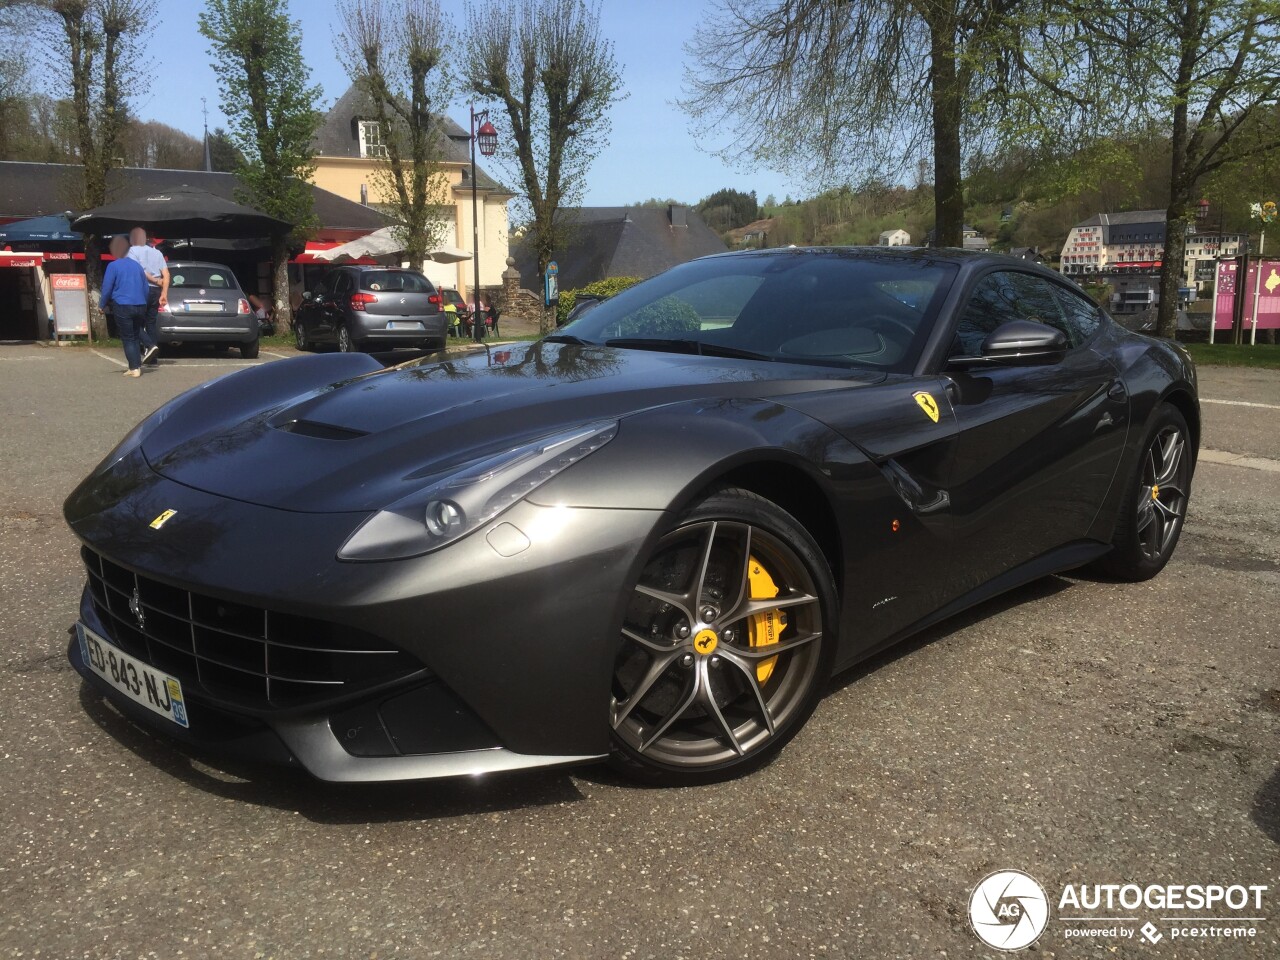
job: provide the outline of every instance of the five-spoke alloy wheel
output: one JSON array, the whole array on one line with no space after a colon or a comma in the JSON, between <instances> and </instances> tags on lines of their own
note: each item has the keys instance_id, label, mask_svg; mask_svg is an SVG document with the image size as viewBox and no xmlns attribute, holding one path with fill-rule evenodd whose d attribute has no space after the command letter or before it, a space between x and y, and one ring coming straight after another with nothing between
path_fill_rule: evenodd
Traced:
<instances>
[{"instance_id":1,"label":"five-spoke alloy wheel","mask_svg":"<svg viewBox=\"0 0 1280 960\"><path fill-rule=\"evenodd\" d=\"M1189 429L1182 414L1170 404L1164 404L1157 410L1149 426L1128 487L1129 493L1116 529L1112 553L1103 559L1101 566L1106 573L1130 581L1147 580L1161 571L1171 557L1180 535L1187 510L1195 452L1191 445Z\"/></svg>"},{"instance_id":2,"label":"five-spoke alloy wheel","mask_svg":"<svg viewBox=\"0 0 1280 960\"><path fill-rule=\"evenodd\" d=\"M818 701L834 649L834 587L829 567L812 537L788 514L771 502L746 491L726 488L698 503L656 546L643 569L625 613L615 671L611 715L615 744L615 763L630 775L661 784L705 783L740 774L767 762L802 725Z\"/></svg>"}]
</instances>

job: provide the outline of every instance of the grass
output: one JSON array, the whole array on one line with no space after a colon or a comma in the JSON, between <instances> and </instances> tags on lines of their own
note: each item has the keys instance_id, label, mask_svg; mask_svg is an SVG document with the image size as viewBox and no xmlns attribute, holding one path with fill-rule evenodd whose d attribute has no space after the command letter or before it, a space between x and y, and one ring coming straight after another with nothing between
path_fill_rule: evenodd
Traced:
<instances>
[{"instance_id":1,"label":"grass","mask_svg":"<svg viewBox=\"0 0 1280 960\"><path fill-rule=\"evenodd\" d=\"M1264 344L1253 345L1245 344L1226 344L1190 343L1185 345L1198 366L1232 366L1280 370L1280 345Z\"/></svg>"}]
</instances>

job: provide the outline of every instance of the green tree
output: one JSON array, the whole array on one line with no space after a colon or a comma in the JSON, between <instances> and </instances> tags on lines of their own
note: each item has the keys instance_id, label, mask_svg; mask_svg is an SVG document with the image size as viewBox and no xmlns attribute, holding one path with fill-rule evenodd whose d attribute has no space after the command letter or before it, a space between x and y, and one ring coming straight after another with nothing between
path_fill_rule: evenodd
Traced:
<instances>
[{"instance_id":1,"label":"green tree","mask_svg":"<svg viewBox=\"0 0 1280 960\"><path fill-rule=\"evenodd\" d=\"M220 127L209 133L209 149L212 170L216 172L234 172L246 162L244 156L234 143L225 129Z\"/></svg>"},{"instance_id":2,"label":"green tree","mask_svg":"<svg viewBox=\"0 0 1280 960\"><path fill-rule=\"evenodd\" d=\"M932 156L937 237L940 245L960 246L964 216L963 168L966 158L993 141L1069 137L1096 126L1097 105L1106 102L1105 85L1087 75L1102 62L1074 57L1069 41L1079 33L1078 26L1045 0L717 0L716 11L707 16L687 51L695 66L686 73L685 108L700 128L727 126L733 135L723 153L738 159L743 152L778 169L805 162L822 178L848 179L852 174L898 176L920 155Z\"/></svg>"},{"instance_id":3,"label":"green tree","mask_svg":"<svg viewBox=\"0 0 1280 960\"><path fill-rule=\"evenodd\" d=\"M581 196L591 162L608 140L610 107L621 98L621 76L611 41L601 36L598 5L579 0L484 0L467 8L469 45L459 64L468 90L504 111L509 129L503 159L523 185L522 201L528 224L527 234L537 255L539 273L543 273L568 229L561 211ZM541 318L542 333L553 329L554 314L548 309Z\"/></svg>"},{"instance_id":4,"label":"green tree","mask_svg":"<svg viewBox=\"0 0 1280 960\"><path fill-rule=\"evenodd\" d=\"M321 89L310 84L310 74L301 51L301 24L289 17L286 0L208 0L198 19L200 33L208 40L218 76L222 110L229 120L229 137L246 159L235 172L243 185L242 200L293 226L292 234L281 233L272 237L273 281L272 297L277 317L291 323L288 275L289 243L302 241L315 230L310 179L315 170L313 141L321 119L316 106Z\"/></svg>"},{"instance_id":5,"label":"green tree","mask_svg":"<svg viewBox=\"0 0 1280 960\"><path fill-rule=\"evenodd\" d=\"M716 191L700 201L696 209L711 229L719 233L744 226L758 218L759 210L755 192L749 193L730 188Z\"/></svg>"},{"instance_id":6,"label":"green tree","mask_svg":"<svg viewBox=\"0 0 1280 960\"><path fill-rule=\"evenodd\" d=\"M441 110L449 100L449 84L445 67L451 32L449 21L435 0L347 0L338 5L339 19L349 26L335 39L338 53L355 85L368 97L385 152L374 175L396 224L397 239L404 244L405 259L419 266L444 237L447 183L440 171L441 142L444 135Z\"/></svg>"}]
</instances>

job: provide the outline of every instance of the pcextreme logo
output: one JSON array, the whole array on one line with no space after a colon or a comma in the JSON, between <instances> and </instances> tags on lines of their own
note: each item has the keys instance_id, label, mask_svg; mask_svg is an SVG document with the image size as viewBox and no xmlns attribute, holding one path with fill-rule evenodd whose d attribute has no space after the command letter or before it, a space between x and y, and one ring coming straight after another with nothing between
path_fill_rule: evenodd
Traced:
<instances>
[{"instance_id":1,"label":"pcextreme logo","mask_svg":"<svg viewBox=\"0 0 1280 960\"><path fill-rule=\"evenodd\" d=\"M1070 941L1132 940L1149 946L1191 940L1253 940L1265 918L1264 903L1267 884L1164 883L1079 883L1064 885L1056 900L1058 926L1052 937ZM989 874L978 883L969 897L969 917L975 934L987 945L1003 951L1020 950L1036 942L1045 932L1050 920L1050 901L1043 888L1029 873L1009 868Z\"/></svg>"}]
</instances>

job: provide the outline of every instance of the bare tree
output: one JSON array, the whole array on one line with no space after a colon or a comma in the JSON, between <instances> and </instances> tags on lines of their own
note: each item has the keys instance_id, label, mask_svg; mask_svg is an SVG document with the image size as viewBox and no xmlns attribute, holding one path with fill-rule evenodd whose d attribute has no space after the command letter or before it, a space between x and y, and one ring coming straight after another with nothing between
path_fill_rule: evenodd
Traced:
<instances>
[{"instance_id":1,"label":"bare tree","mask_svg":"<svg viewBox=\"0 0 1280 960\"><path fill-rule=\"evenodd\" d=\"M581 196L590 164L610 134L609 108L624 96L612 42L601 36L598 6L581 0L488 0L466 8L471 49L461 64L467 89L504 112L510 127L510 138L504 138L503 162L522 182L528 237L536 253L539 273L544 272L565 232L562 209ZM549 333L555 321L552 311L543 312L541 330Z\"/></svg>"},{"instance_id":2,"label":"bare tree","mask_svg":"<svg viewBox=\"0 0 1280 960\"><path fill-rule=\"evenodd\" d=\"M1075 135L1097 126L1096 105L1106 101L1091 60L1078 57L1080 26L1041 0L719 0L688 48L685 109L702 129L728 128L733 134L721 155L739 162L745 157L780 168L803 163L823 182L847 182L867 177L900 177L921 157L932 157L937 243L960 246L964 216L963 174L966 157L994 142Z\"/></svg>"},{"instance_id":3,"label":"bare tree","mask_svg":"<svg viewBox=\"0 0 1280 960\"><path fill-rule=\"evenodd\" d=\"M45 31L57 86L66 88L74 121L76 146L83 172L79 195L72 201L83 210L101 205L107 200L107 174L119 162L122 133L128 119L129 84L126 67L133 62L153 18L149 0L46 0L39 4L50 18ZM86 273L91 289L100 290L102 273L101 250L97 237L85 236ZM96 335L106 336L106 321L91 296L91 322Z\"/></svg>"},{"instance_id":4,"label":"bare tree","mask_svg":"<svg viewBox=\"0 0 1280 960\"><path fill-rule=\"evenodd\" d=\"M1100 57L1113 57L1128 67L1127 79L1134 103L1169 136L1171 149L1164 256L1161 269L1157 332L1164 337L1176 336L1178 292L1182 284L1186 241L1203 181L1224 168L1246 165L1280 148L1280 118L1274 108L1280 101L1280 3L1275 0L1129 0L1106 4L1096 1L1080 5L1079 14Z\"/></svg>"},{"instance_id":5,"label":"bare tree","mask_svg":"<svg viewBox=\"0 0 1280 960\"><path fill-rule=\"evenodd\" d=\"M383 202L396 221L396 231L409 261L419 266L430 251L442 241L446 225L444 218L447 184L440 171L441 143L444 135L441 111L449 102L449 80L445 65L452 30L437 0L343 0L338 6L339 20L349 26L335 38L338 54L353 81L368 100L385 156L374 174Z\"/></svg>"}]
</instances>

